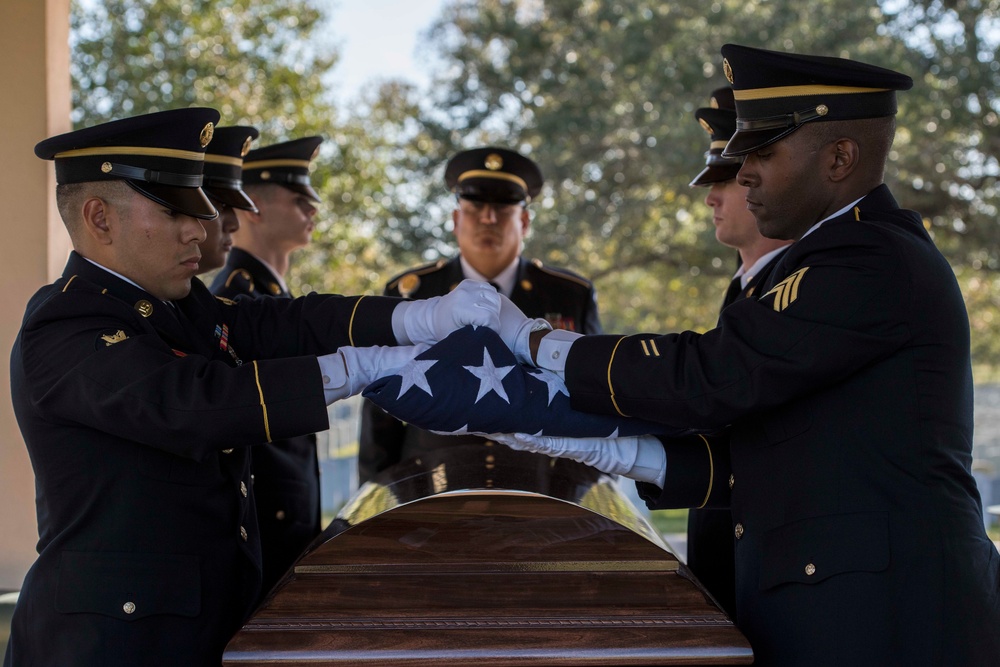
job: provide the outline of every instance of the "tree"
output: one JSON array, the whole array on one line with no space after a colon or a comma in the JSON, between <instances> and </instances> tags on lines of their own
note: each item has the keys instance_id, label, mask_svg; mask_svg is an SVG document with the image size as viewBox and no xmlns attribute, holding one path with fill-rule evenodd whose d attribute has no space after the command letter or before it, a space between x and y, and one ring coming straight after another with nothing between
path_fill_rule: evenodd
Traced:
<instances>
[{"instance_id":1,"label":"tree","mask_svg":"<svg viewBox=\"0 0 1000 667\"><path fill-rule=\"evenodd\" d=\"M617 330L703 328L713 324L723 284L733 268L733 255L715 243L703 192L686 186L700 167L706 139L691 114L723 80L719 47L726 42L860 59L908 73L918 82L914 90L901 95L900 129L887 179L905 205L924 211L936 240L958 269L965 288L1000 291L997 281L996 171L997 76L996 44L986 44L987 27L996 23L996 4L910 0L888 2L841 0L807 3L771 0L677 0L667 3L650 0L458 0L448 5L427 40L437 45L441 67L421 119L428 150L442 160L457 147L496 141L528 151L541 165L548 183L538 206L538 229L527 248L544 259L574 268L596 279L609 326ZM983 300L985 323L1000 314L996 297ZM412 221L413 240L420 238L422 221ZM929 18L938 21L938 30L925 28Z\"/></svg>"},{"instance_id":2,"label":"tree","mask_svg":"<svg viewBox=\"0 0 1000 667\"><path fill-rule=\"evenodd\" d=\"M223 124L250 124L262 131L258 146L314 134L327 138L315 163L313 182L327 203L317 216L316 246L295 254L288 282L295 291L369 292L382 282L377 274L382 254L372 247L373 229L367 220L384 219L381 197L359 194L359 187L376 193L388 179L381 171L389 163L371 159L386 142L379 143L379 132L366 133L362 120L341 121L324 82L337 60L336 51L318 39L326 18L316 1L300 0L107 0L101 3L80 0L71 5L71 46L74 117L78 126L91 125L116 118L184 106L208 106L220 110Z\"/></svg>"}]
</instances>

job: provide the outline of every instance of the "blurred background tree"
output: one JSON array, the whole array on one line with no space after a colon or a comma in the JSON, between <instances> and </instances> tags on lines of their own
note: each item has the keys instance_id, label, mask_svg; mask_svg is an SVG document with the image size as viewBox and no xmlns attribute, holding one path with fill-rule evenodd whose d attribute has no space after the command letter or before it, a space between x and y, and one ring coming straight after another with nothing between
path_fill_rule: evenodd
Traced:
<instances>
[{"instance_id":1,"label":"blurred background tree","mask_svg":"<svg viewBox=\"0 0 1000 667\"><path fill-rule=\"evenodd\" d=\"M492 143L515 147L539 162L547 185L533 207L535 219L525 253L594 278L607 330L615 331L704 329L714 324L724 287L736 266L735 253L716 244L704 190L687 186L702 164L707 138L692 116L714 88L724 84L718 47L727 42L856 58L908 73L915 79L914 89L900 95L899 131L886 179L903 205L923 212L927 226L957 271L972 315L974 353L980 380L1000 369L1000 228L997 221L1000 3L932 0L671 0L452 0L424 38L435 62L433 84L424 91L403 80L368 89L346 108L335 108L326 81L337 60L337 51L320 37L339 28L323 22L337 12L318 0L78 0L73 9L73 64L75 117L87 123L192 103L219 108L225 123L251 123L262 129L261 145L310 133L327 137L313 178L326 202L312 246L296 254L290 283L298 291L380 292L385 281L403 267L453 254L449 212L454 203L443 187L443 164L457 149Z\"/></svg>"}]
</instances>

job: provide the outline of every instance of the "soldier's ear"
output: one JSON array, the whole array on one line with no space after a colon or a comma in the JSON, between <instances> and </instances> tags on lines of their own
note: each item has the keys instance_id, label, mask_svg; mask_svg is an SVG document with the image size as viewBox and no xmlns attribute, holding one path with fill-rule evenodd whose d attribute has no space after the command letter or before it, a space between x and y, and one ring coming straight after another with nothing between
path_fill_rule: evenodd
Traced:
<instances>
[{"instance_id":1,"label":"soldier's ear","mask_svg":"<svg viewBox=\"0 0 1000 667\"><path fill-rule=\"evenodd\" d=\"M114 223L112 219L115 214L108 202L100 197L94 196L86 198L81 207L81 215L83 226L89 236L102 245L110 245L112 241L112 227Z\"/></svg>"},{"instance_id":2,"label":"soldier's ear","mask_svg":"<svg viewBox=\"0 0 1000 667\"><path fill-rule=\"evenodd\" d=\"M858 168L860 157L860 151L858 143L853 139L844 137L833 142L826 147L830 150L830 166L829 175L831 180L835 182L841 182L850 176Z\"/></svg>"}]
</instances>

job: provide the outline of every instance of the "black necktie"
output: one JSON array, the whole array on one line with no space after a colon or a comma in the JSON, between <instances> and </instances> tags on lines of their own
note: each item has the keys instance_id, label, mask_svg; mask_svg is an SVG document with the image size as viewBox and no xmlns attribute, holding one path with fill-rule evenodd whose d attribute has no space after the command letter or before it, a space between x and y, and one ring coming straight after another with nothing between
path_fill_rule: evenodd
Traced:
<instances>
[{"instance_id":1,"label":"black necktie","mask_svg":"<svg viewBox=\"0 0 1000 667\"><path fill-rule=\"evenodd\" d=\"M494 282L490 281L488 281L491 286L500 294L504 294L503 293L499 285Z\"/></svg>"},{"instance_id":2,"label":"black necktie","mask_svg":"<svg viewBox=\"0 0 1000 667\"><path fill-rule=\"evenodd\" d=\"M742 293L743 289L741 278L739 276L732 279L727 290L724 300L723 307L727 306L738 300Z\"/></svg>"}]
</instances>

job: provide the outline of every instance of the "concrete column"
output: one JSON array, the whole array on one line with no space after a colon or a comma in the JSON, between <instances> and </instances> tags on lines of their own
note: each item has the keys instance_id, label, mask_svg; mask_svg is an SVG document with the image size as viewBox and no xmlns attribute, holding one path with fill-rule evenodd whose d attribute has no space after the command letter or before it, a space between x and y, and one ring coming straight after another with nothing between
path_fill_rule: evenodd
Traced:
<instances>
[{"instance_id":1,"label":"concrete column","mask_svg":"<svg viewBox=\"0 0 1000 667\"><path fill-rule=\"evenodd\" d=\"M40 160L33 155L33 145L48 136L70 130L69 21L70 0L3 0L3 16L0 22L0 44L4 44L4 57L0 59L0 90L4 92L3 121L0 125L0 202L4 203L0 217L0 264L2 268L4 289L0 291L0 412L0 589L18 589L34 557L37 532L34 499L34 479L25 447L13 414L10 390L9 355L28 299L38 288L58 276L71 246L54 204L54 169L50 162Z\"/></svg>"}]
</instances>

